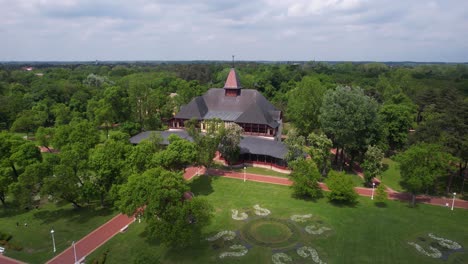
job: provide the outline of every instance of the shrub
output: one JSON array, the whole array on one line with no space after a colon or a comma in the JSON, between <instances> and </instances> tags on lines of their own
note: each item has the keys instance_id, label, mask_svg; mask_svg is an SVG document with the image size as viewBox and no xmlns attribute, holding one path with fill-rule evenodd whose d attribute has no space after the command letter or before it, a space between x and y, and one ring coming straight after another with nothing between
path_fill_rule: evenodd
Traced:
<instances>
[{"instance_id":1,"label":"shrub","mask_svg":"<svg viewBox=\"0 0 468 264\"><path fill-rule=\"evenodd\" d=\"M355 192L353 183L350 177L347 177L344 173L340 173L333 171L331 171L327 180L326 183L330 191L328 194L328 200L338 202L355 203L359 195Z\"/></svg>"}]
</instances>

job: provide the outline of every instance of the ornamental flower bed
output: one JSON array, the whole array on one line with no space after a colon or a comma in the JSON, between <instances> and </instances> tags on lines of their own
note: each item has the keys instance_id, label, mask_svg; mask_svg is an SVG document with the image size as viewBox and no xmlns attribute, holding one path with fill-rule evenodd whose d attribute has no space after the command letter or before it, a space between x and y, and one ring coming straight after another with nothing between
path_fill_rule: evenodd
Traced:
<instances>
[{"instance_id":1,"label":"ornamental flower bed","mask_svg":"<svg viewBox=\"0 0 468 264\"><path fill-rule=\"evenodd\" d=\"M284 264L286 262L291 262L292 260L292 258L288 255L286 253L280 252L272 255L272 262L275 264Z\"/></svg>"},{"instance_id":2,"label":"ornamental flower bed","mask_svg":"<svg viewBox=\"0 0 468 264\"><path fill-rule=\"evenodd\" d=\"M232 209L231 212L232 214L231 215L232 219L240 221L241 220L246 220L248 218L248 214L244 212L243 212L239 214L239 211L235 209Z\"/></svg>"},{"instance_id":3,"label":"ornamental flower bed","mask_svg":"<svg viewBox=\"0 0 468 264\"><path fill-rule=\"evenodd\" d=\"M304 215L292 215L290 218L292 221L297 222L303 223L306 222L311 219L312 215L313 214L308 214Z\"/></svg>"},{"instance_id":4,"label":"ornamental flower bed","mask_svg":"<svg viewBox=\"0 0 468 264\"><path fill-rule=\"evenodd\" d=\"M232 251L220 253L219 258L232 257L241 257L248 253L248 249L244 246L239 244L237 244L229 247L230 251L231 249Z\"/></svg>"},{"instance_id":5,"label":"ornamental flower bed","mask_svg":"<svg viewBox=\"0 0 468 264\"><path fill-rule=\"evenodd\" d=\"M454 241L429 233L427 236L430 238L418 237L417 241L411 241L407 243L418 251L417 252L428 257L434 258L439 259L437 258L447 259L450 254L457 251L463 250L463 246Z\"/></svg>"},{"instance_id":6,"label":"ornamental flower bed","mask_svg":"<svg viewBox=\"0 0 468 264\"><path fill-rule=\"evenodd\" d=\"M258 205L254 205L253 208L255 209L254 213L259 216L266 216L270 214L271 213L270 210L266 209L267 208L262 208L257 204Z\"/></svg>"}]
</instances>

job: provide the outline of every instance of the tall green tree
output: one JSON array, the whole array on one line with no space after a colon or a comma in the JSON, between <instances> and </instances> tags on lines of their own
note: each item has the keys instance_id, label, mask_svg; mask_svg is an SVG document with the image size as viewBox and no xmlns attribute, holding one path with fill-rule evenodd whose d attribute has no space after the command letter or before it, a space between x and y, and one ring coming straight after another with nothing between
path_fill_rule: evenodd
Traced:
<instances>
[{"instance_id":1,"label":"tall green tree","mask_svg":"<svg viewBox=\"0 0 468 264\"><path fill-rule=\"evenodd\" d=\"M94 185L99 194L101 205L104 206L104 201L106 196L109 192L113 184L122 184L126 180L123 174L126 163L126 159L131 149L129 142L118 141L111 138L102 143L98 145L90 151L89 162L90 168L95 172Z\"/></svg>"},{"instance_id":2,"label":"tall green tree","mask_svg":"<svg viewBox=\"0 0 468 264\"><path fill-rule=\"evenodd\" d=\"M219 150L221 154L226 160L228 164L232 164L236 162L238 158L240 153L240 149L239 145L242 137L242 129L238 124L232 123L225 126L224 132L222 135L219 146Z\"/></svg>"},{"instance_id":3,"label":"tall green tree","mask_svg":"<svg viewBox=\"0 0 468 264\"><path fill-rule=\"evenodd\" d=\"M415 206L415 199L416 195L429 190L434 184L437 178L446 174L449 165L450 155L442 150L442 149L439 145L421 143L412 146L404 152L397 155L396 159L400 164L400 170L402 186L412 194L412 198L411 205Z\"/></svg>"},{"instance_id":4,"label":"tall green tree","mask_svg":"<svg viewBox=\"0 0 468 264\"><path fill-rule=\"evenodd\" d=\"M354 189L352 179L342 172L330 171L328 179L327 178L326 183L330 191L327 195L329 200L331 201L348 203L352 204L357 202L358 195Z\"/></svg>"},{"instance_id":5,"label":"tall green tree","mask_svg":"<svg viewBox=\"0 0 468 264\"><path fill-rule=\"evenodd\" d=\"M349 154L352 162L355 157L362 157L366 149L366 145L376 144L381 141L380 124L377 117L378 105L375 100L365 95L360 88L355 88L338 86L336 89L327 91L324 96L319 119L322 129L333 142L335 147L337 147L337 155L335 160L337 160L339 151L343 155L345 150ZM342 158L341 166L346 161Z\"/></svg>"},{"instance_id":6,"label":"tall green tree","mask_svg":"<svg viewBox=\"0 0 468 264\"><path fill-rule=\"evenodd\" d=\"M376 177L382 173L383 166L383 162L384 154L382 150L376 146L368 146L367 150L365 154L364 161L362 164L362 167L364 171L364 175L366 183L369 185L372 181L372 179Z\"/></svg>"},{"instance_id":7,"label":"tall green tree","mask_svg":"<svg viewBox=\"0 0 468 264\"><path fill-rule=\"evenodd\" d=\"M128 215L132 215L138 209L144 206L144 217L147 223L147 230L150 237L156 237L173 248L183 248L197 241L199 241L202 229L209 224L213 214L213 207L203 198L196 197L192 198L188 198L185 194L189 189L187 184L181 175L177 173L166 171L160 168L155 168L147 171L140 175L136 174L129 177L128 182L122 185L119 189L116 204L121 211Z\"/></svg>"},{"instance_id":8,"label":"tall green tree","mask_svg":"<svg viewBox=\"0 0 468 264\"><path fill-rule=\"evenodd\" d=\"M310 146L309 154L319 169L322 176L327 176L330 165L330 150L334 144L332 142L326 135L322 134L319 135L314 133L312 133L306 138Z\"/></svg>"},{"instance_id":9,"label":"tall green tree","mask_svg":"<svg viewBox=\"0 0 468 264\"><path fill-rule=\"evenodd\" d=\"M315 129L320 127L318 120L320 108L322 104L322 100L323 96L326 91L326 88L317 77L306 76L299 82L297 84L296 88L288 92L288 103L286 111L287 116L294 124L300 134L305 136L309 134Z\"/></svg>"},{"instance_id":10,"label":"tall green tree","mask_svg":"<svg viewBox=\"0 0 468 264\"><path fill-rule=\"evenodd\" d=\"M196 147L194 143L173 134L168 137L169 144L165 150L156 153L153 157L153 165L160 166L168 170L178 171L183 170L186 166L195 162L197 157L197 152Z\"/></svg>"},{"instance_id":11,"label":"tall green tree","mask_svg":"<svg viewBox=\"0 0 468 264\"><path fill-rule=\"evenodd\" d=\"M292 172L290 176L293 181L292 190L293 188L293 194L298 197L303 197L315 199L322 197L322 191L318 183L322 175L319 172L315 163L310 160L301 159L293 162L289 165L292 167Z\"/></svg>"},{"instance_id":12,"label":"tall green tree","mask_svg":"<svg viewBox=\"0 0 468 264\"><path fill-rule=\"evenodd\" d=\"M291 128L288 132L287 137L284 142L287 147L288 150L286 154L285 159L288 163L297 160L304 159L304 155L305 153L304 148L306 141L304 137L298 134L297 130Z\"/></svg>"}]
</instances>

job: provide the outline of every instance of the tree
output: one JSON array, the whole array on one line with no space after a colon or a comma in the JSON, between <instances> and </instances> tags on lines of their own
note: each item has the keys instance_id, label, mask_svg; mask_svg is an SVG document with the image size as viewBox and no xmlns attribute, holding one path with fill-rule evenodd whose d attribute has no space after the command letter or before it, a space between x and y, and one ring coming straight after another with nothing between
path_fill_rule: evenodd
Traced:
<instances>
[{"instance_id":1,"label":"tree","mask_svg":"<svg viewBox=\"0 0 468 264\"><path fill-rule=\"evenodd\" d=\"M447 173L447 169L449 165L450 155L442 151L441 147L437 145L421 143L412 146L404 152L397 155L395 160L400 163L400 170L402 186L412 194L412 198L411 203L413 207L415 204L415 196L420 193L425 191L427 192L430 187L434 185L436 178Z\"/></svg>"},{"instance_id":2,"label":"tree","mask_svg":"<svg viewBox=\"0 0 468 264\"><path fill-rule=\"evenodd\" d=\"M305 139L303 136L299 135L295 129L290 129L288 132L286 140L284 142L287 147L288 151L285 156L285 161L289 162L302 159L304 158L304 153Z\"/></svg>"},{"instance_id":3,"label":"tree","mask_svg":"<svg viewBox=\"0 0 468 264\"><path fill-rule=\"evenodd\" d=\"M53 196L55 199L59 198L71 203L76 207L81 207L79 200L80 196L80 190L79 179L76 178L71 168L64 165L57 165L54 169L54 173L52 177L48 177L44 179L43 187L41 190L42 194L49 195Z\"/></svg>"},{"instance_id":4,"label":"tree","mask_svg":"<svg viewBox=\"0 0 468 264\"><path fill-rule=\"evenodd\" d=\"M288 105L286 113L288 117L294 124L301 135L308 135L315 129L319 128L318 118L323 96L326 90L326 88L317 77L305 76L297 85L297 87L288 92Z\"/></svg>"},{"instance_id":5,"label":"tree","mask_svg":"<svg viewBox=\"0 0 468 264\"><path fill-rule=\"evenodd\" d=\"M344 163L344 150L351 156L351 165L355 157L363 155L367 145L377 144L381 141L380 127L377 116L378 106L375 100L365 95L360 88L354 88L338 86L336 89L327 91L324 96L319 118L322 129L333 142L337 149L335 160L336 163L341 149L342 162L341 167Z\"/></svg>"},{"instance_id":6,"label":"tree","mask_svg":"<svg viewBox=\"0 0 468 264\"><path fill-rule=\"evenodd\" d=\"M11 129L13 131L17 131L22 132L31 133L36 130L39 126L43 125L47 118L47 113L37 110L26 110L22 112L21 112L13 123Z\"/></svg>"},{"instance_id":7,"label":"tree","mask_svg":"<svg viewBox=\"0 0 468 264\"><path fill-rule=\"evenodd\" d=\"M132 215L136 210L145 206L144 213L144 218L147 222L147 231L151 237L158 237L163 242L173 247L185 247L199 240L202 228L209 224L213 213L213 208L205 199L196 197L190 199L184 198L186 193L189 189L187 184L181 175L177 173L164 170L160 168L155 168L147 171L142 174L133 174L128 178L128 182L119 187L118 194L118 199L115 203L121 211L128 215Z\"/></svg>"},{"instance_id":8,"label":"tree","mask_svg":"<svg viewBox=\"0 0 468 264\"><path fill-rule=\"evenodd\" d=\"M412 126L413 118L413 108L407 105L403 104L385 104L380 110L379 114L383 123L383 127L386 131L386 139L389 146L392 150L398 150L402 148L405 144L407 140L408 136L409 130Z\"/></svg>"},{"instance_id":9,"label":"tree","mask_svg":"<svg viewBox=\"0 0 468 264\"><path fill-rule=\"evenodd\" d=\"M49 145L50 147L53 136L53 133L54 129L52 128L42 127L42 126L38 128L35 135L36 140L40 145L45 147L50 151Z\"/></svg>"},{"instance_id":10,"label":"tree","mask_svg":"<svg viewBox=\"0 0 468 264\"><path fill-rule=\"evenodd\" d=\"M310 145L309 154L319 169L322 176L326 176L328 173L328 169L330 165L330 150L332 147L332 142L326 135L322 134L318 135L314 133L310 133L307 139Z\"/></svg>"},{"instance_id":11,"label":"tree","mask_svg":"<svg viewBox=\"0 0 468 264\"><path fill-rule=\"evenodd\" d=\"M354 189L353 183L350 177L347 176L342 172L339 173L334 171L330 171L329 176L326 182L327 185L330 190L328 194L328 199L331 201L340 202L344 202L352 204L357 202L358 195Z\"/></svg>"},{"instance_id":12,"label":"tree","mask_svg":"<svg viewBox=\"0 0 468 264\"><path fill-rule=\"evenodd\" d=\"M215 118L216 119L204 120L205 132L201 134L201 130L197 126L198 120L192 119L187 122L187 130L189 134L193 139L197 149L197 157L196 161L197 165L204 166L208 168L212 165L217 150L224 132L224 123L221 119Z\"/></svg>"},{"instance_id":13,"label":"tree","mask_svg":"<svg viewBox=\"0 0 468 264\"><path fill-rule=\"evenodd\" d=\"M175 171L182 170L188 165L196 161L197 153L195 144L185 139L183 139L176 135L172 134L168 138L170 144L168 145L166 149L155 154L152 160L155 166L160 166L166 169Z\"/></svg>"},{"instance_id":14,"label":"tree","mask_svg":"<svg viewBox=\"0 0 468 264\"><path fill-rule=\"evenodd\" d=\"M376 190L375 201L378 204L385 204L385 203L388 199L386 189L384 185L382 184L380 184L377 188Z\"/></svg>"},{"instance_id":15,"label":"tree","mask_svg":"<svg viewBox=\"0 0 468 264\"><path fill-rule=\"evenodd\" d=\"M238 158L240 153L240 149L239 145L242 137L241 135L243 130L240 126L234 123L229 123L231 124L226 124L224 131L221 138L219 146L219 150L221 154L226 160L228 164L232 164L236 162Z\"/></svg>"},{"instance_id":16,"label":"tree","mask_svg":"<svg viewBox=\"0 0 468 264\"><path fill-rule=\"evenodd\" d=\"M365 154L364 161L362 164L362 166L364 173L365 181L368 185L369 184L373 181L371 180L381 174L383 168L383 164L382 161L384 157L384 153L376 146L368 146L368 148Z\"/></svg>"},{"instance_id":17,"label":"tree","mask_svg":"<svg viewBox=\"0 0 468 264\"><path fill-rule=\"evenodd\" d=\"M290 176L293 181L292 189L293 187L293 194L298 197L303 197L315 199L322 197L322 191L318 183L322 175L319 172L315 163L309 160L302 159L293 162L290 164L292 168L292 172Z\"/></svg>"},{"instance_id":18,"label":"tree","mask_svg":"<svg viewBox=\"0 0 468 264\"><path fill-rule=\"evenodd\" d=\"M98 145L90 151L89 162L90 168L96 173L94 180L95 187L100 197L101 205L104 206L104 201L105 197L109 192L113 184L120 184L126 181L123 174L123 169L126 165L126 157L127 157L131 147L128 142L117 141L111 138L103 144Z\"/></svg>"}]
</instances>

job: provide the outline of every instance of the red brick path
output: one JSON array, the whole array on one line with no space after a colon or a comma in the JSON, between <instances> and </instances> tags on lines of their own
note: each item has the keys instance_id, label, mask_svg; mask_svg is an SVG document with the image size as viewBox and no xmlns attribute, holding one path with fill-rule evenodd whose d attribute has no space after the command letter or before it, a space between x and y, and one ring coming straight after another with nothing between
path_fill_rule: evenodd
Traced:
<instances>
[{"instance_id":1,"label":"red brick path","mask_svg":"<svg viewBox=\"0 0 468 264\"><path fill-rule=\"evenodd\" d=\"M0 254L0 264L24 264L24 262L21 262L17 260L4 256Z\"/></svg>"},{"instance_id":2,"label":"red brick path","mask_svg":"<svg viewBox=\"0 0 468 264\"><path fill-rule=\"evenodd\" d=\"M122 228L132 223L135 219L132 215L132 218L122 214L119 214L113 218L80 240L75 243L76 253L78 261L91 253L118 233L119 233ZM54 264L69 264L75 263L73 247L71 245L70 247L55 257L47 263Z\"/></svg>"},{"instance_id":3,"label":"red brick path","mask_svg":"<svg viewBox=\"0 0 468 264\"><path fill-rule=\"evenodd\" d=\"M251 181L290 186L292 185L292 181L288 178L286 178L246 173L246 180ZM416 197L416 202L421 203L442 206L446 206L447 202L451 206L452 202L452 198L444 198L425 196L421 195ZM208 175L220 176L230 178L239 179L244 180L244 173L240 172L220 170L218 169L209 169L207 172ZM388 191L388 195L389 199L405 201L409 201L411 199L411 195L407 193L401 193L393 191ZM361 196L371 197L372 193L372 188L355 187L356 192ZM457 199L455 199L454 207L464 209L468 209L468 201ZM328 187L323 183L319 183L319 184L323 190L328 191Z\"/></svg>"}]
</instances>

